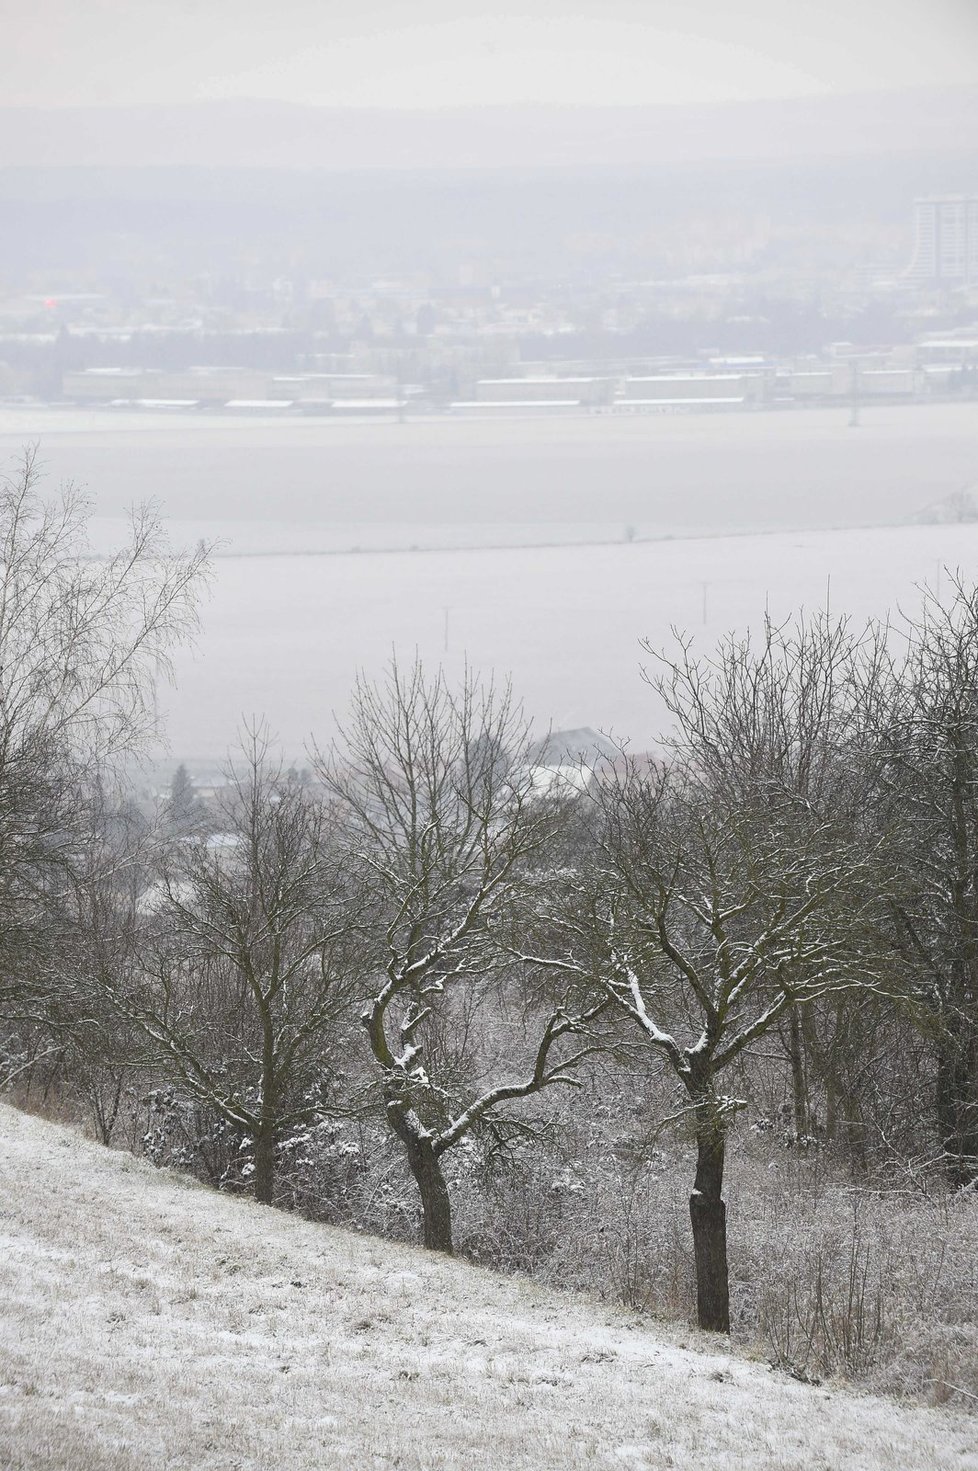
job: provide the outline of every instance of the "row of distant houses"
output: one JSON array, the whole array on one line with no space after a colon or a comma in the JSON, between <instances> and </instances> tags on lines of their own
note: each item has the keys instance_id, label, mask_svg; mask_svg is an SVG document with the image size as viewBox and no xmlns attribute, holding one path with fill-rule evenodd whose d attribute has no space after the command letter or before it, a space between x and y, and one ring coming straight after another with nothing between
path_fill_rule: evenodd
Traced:
<instances>
[{"instance_id":1,"label":"row of distant houses","mask_svg":"<svg viewBox=\"0 0 978 1471\"><path fill-rule=\"evenodd\" d=\"M475 380L466 395L437 407L461 414L589 412L626 414L692 410L701 411L862 401L911 400L973 387L978 379L978 341L950 340L892 352L841 355L825 360L780 364L757 358L723 360L703 368L671 369L638 374L527 371ZM275 375L234 367L199 367L173 372L127 368L88 369L63 374L63 398L79 404L176 410L217 409L233 413L386 416L435 407L422 384L402 384L390 375L363 373L309 373Z\"/></svg>"},{"instance_id":2,"label":"row of distant houses","mask_svg":"<svg viewBox=\"0 0 978 1471\"><path fill-rule=\"evenodd\" d=\"M94 368L63 373L62 397L77 404L183 410L215 408L232 412L274 414L291 412L364 414L369 413L389 414L404 409L410 398L421 394L419 385L403 386L385 375L349 373L331 374L271 375L260 371L237 367L203 366L174 371L133 368Z\"/></svg>"},{"instance_id":3,"label":"row of distant houses","mask_svg":"<svg viewBox=\"0 0 978 1471\"><path fill-rule=\"evenodd\" d=\"M871 369L860 372L856 383L849 365L833 365L823 369L787 370L769 369L722 372L661 373L612 379L599 377L588 378L536 377L481 380L476 384L474 398L451 405L475 413L521 408L557 410L586 408L609 413L652 412L659 410L710 410L832 401L851 398L855 392L870 399L907 399L923 393L926 381L919 371L907 368Z\"/></svg>"}]
</instances>

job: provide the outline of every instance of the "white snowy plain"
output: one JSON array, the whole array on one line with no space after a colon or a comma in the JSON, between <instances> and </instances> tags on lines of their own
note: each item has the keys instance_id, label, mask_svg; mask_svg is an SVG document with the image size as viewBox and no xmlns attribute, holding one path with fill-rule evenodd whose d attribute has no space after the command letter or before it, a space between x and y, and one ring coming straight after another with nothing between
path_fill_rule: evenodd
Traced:
<instances>
[{"instance_id":1,"label":"white snowy plain","mask_svg":"<svg viewBox=\"0 0 978 1471\"><path fill-rule=\"evenodd\" d=\"M0 1165L6 1190L0 1220L0 1462L7 1471L402 1471L660 1471L977 1471L978 1431L964 1416L852 1394L834 1385L803 1385L729 1350L722 1341L664 1328L613 1307L562 1295L416 1250L316 1225L243 1199L219 1195L178 1176L86 1141L71 1131L0 1106Z\"/></svg>"},{"instance_id":2,"label":"white snowy plain","mask_svg":"<svg viewBox=\"0 0 978 1471\"><path fill-rule=\"evenodd\" d=\"M221 760L243 719L264 715L290 755L299 756L309 739L330 740L359 670L378 678L394 651L409 662L417 652L430 669L442 664L453 679L468 667L512 682L537 730L588 726L612 732L641 751L654 743L664 724L664 714L641 675L643 638L657 648L671 643L673 626L692 635L705 654L726 631L759 627L766 611L779 622L803 608L850 615L857 622L919 608L921 583L946 592L948 572L959 568L966 581L978 575L978 524L789 532L596 545L293 556L218 558L196 648L176 659L176 690L159 690L174 758Z\"/></svg>"}]
</instances>

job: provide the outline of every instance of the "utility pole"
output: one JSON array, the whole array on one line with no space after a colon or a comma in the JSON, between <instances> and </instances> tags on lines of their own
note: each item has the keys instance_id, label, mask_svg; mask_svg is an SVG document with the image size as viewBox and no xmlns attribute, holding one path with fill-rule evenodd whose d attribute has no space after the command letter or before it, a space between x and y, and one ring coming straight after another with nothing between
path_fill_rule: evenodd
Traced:
<instances>
[{"instance_id":1,"label":"utility pole","mask_svg":"<svg viewBox=\"0 0 978 1471\"><path fill-rule=\"evenodd\" d=\"M857 359L853 359L850 365L850 415L848 424L850 428L859 427L860 421L859 376L859 365Z\"/></svg>"}]
</instances>

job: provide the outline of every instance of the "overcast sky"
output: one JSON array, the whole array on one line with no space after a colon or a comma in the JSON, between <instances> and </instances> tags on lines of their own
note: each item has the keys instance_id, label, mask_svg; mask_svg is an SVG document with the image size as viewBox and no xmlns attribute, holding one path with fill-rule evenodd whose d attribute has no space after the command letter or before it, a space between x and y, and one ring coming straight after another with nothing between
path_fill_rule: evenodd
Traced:
<instances>
[{"instance_id":1,"label":"overcast sky","mask_svg":"<svg viewBox=\"0 0 978 1471\"><path fill-rule=\"evenodd\" d=\"M521 0L475 5L466 0L116 0L0 0L0 99L7 105L55 106L185 102L206 99L250 97L339 106L410 108L521 103L590 104L699 103L978 82L978 0Z\"/></svg>"}]
</instances>

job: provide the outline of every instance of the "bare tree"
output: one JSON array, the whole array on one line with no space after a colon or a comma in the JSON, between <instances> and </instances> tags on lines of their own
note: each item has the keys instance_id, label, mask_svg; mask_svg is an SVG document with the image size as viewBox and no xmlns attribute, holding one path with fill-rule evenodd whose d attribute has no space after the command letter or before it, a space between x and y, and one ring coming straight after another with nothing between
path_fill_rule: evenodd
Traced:
<instances>
[{"instance_id":1,"label":"bare tree","mask_svg":"<svg viewBox=\"0 0 978 1471\"><path fill-rule=\"evenodd\" d=\"M727 1094L724 1076L766 1035L799 1009L871 978L865 918L872 896L869 862L855 826L843 754L855 720L850 696L838 701L833 686L854 645L845 632L820 625L787 632L768 625L760 648L728 639L709 660L697 660L683 641L677 657L664 658L654 682L676 723L662 761L624 759L607 768L596 789L598 857L589 876L582 870L571 910L565 910L563 953L550 963L590 976L676 1079L681 1093L677 1116L690 1121L698 1157L690 1202L700 1326L728 1332L730 1317L723 1177L728 1129L744 1101Z\"/></svg>"},{"instance_id":2,"label":"bare tree","mask_svg":"<svg viewBox=\"0 0 978 1471\"><path fill-rule=\"evenodd\" d=\"M906 964L909 992L923 1008L917 1011L936 1053L935 1110L943 1161L950 1182L961 1187L978 1180L978 590L957 582L946 604L928 594L920 618L905 625L905 657L894 659L885 686L875 742L877 815L892 867L890 926L885 937Z\"/></svg>"},{"instance_id":3,"label":"bare tree","mask_svg":"<svg viewBox=\"0 0 978 1471\"><path fill-rule=\"evenodd\" d=\"M697 1276L698 1319L702 1328L729 1331L729 1308L725 1208L722 1195L726 1139L733 1116L744 1104L723 1089L723 1074L789 1011L869 977L855 922L865 898L859 891L860 863L844 836L818 815L801 812L790 799L724 807L680 771L640 772L630 767L602 789L607 890L602 916L606 947L600 979L607 992L679 1081L696 1143L698 1165L690 1205Z\"/></svg>"},{"instance_id":4,"label":"bare tree","mask_svg":"<svg viewBox=\"0 0 978 1471\"><path fill-rule=\"evenodd\" d=\"M469 677L453 692L440 672L428 681L417 663L405 673L394 664L382 688L359 681L341 743L317 764L323 782L346 810L350 854L365 895L372 930L365 957L367 994L363 1020L379 1079L387 1122L402 1144L421 1198L424 1245L448 1253L453 1247L450 1196L441 1161L463 1138L500 1123L507 1106L557 1084L574 1085L573 1069L592 1049L584 1033L605 1002L574 1001L574 987L545 986L520 1007L521 1022L496 1070L477 1017L481 1009L501 1006L534 967L513 961L513 942L521 917L547 885L547 848L559 817L559 804L534 798L524 717L509 695Z\"/></svg>"},{"instance_id":5,"label":"bare tree","mask_svg":"<svg viewBox=\"0 0 978 1471\"><path fill-rule=\"evenodd\" d=\"M346 1050L352 977L349 950L357 920L354 900L332 832L330 814L315 791L273 759L261 729L247 735L225 795L214 811L215 834L178 840L166 856L161 880L139 900L144 922L124 973L110 962L100 975L118 1010L150 1040L170 1079L251 1142L250 1170L257 1199L268 1202L274 1195L276 1147L287 1130L316 1116L331 1104Z\"/></svg>"},{"instance_id":6,"label":"bare tree","mask_svg":"<svg viewBox=\"0 0 978 1471\"><path fill-rule=\"evenodd\" d=\"M759 637L728 635L704 658L686 638L666 654L645 646L655 661L647 675L676 724L665 746L726 804L763 803L768 792L777 803L792 798L798 809L830 813L866 848L874 769L870 754L880 731L881 702L891 666L887 625L854 628L848 620L817 612L778 624L766 617ZM862 1030L872 1004L866 994L842 990L803 1010L793 1003L777 1026L789 1067L794 1137L807 1140L817 1131L819 1106L835 1137L845 1137L857 1158L865 1162L865 1118L855 1091L846 1041ZM886 889L887 871L877 844L879 893Z\"/></svg>"},{"instance_id":7,"label":"bare tree","mask_svg":"<svg viewBox=\"0 0 978 1471\"><path fill-rule=\"evenodd\" d=\"M90 505L70 486L50 501L41 497L37 452L30 450L15 473L0 479L0 948L0 1003L14 1026L37 1020L45 1001L59 986L59 907L71 886L71 875L85 862L84 843L96 776L101 766L134 750L156 728L154 682L168 671L170 650L194 631L196 599L207 560L205 548L185 557L172 555L151 510L134 513L128 544L109 558L93 556L86 538Z\"/></svg>"},{"instance_id":8,"label":"bare tree","mask_svg":"<svg viewBox=\"0 0 978 1471\"><path fill-rule=\"evenodd\" d=\"M706 657L695 650L692 639L680 637L673 649L663 652L644 644L654 662L644 676L661 697L675 725L663 745L731 802L755 799L765 788L794 795L801 802L823 806L829 800L835 809L847 798L852 808L863 804L864 776L853 759L879 715L879 680L889 667L885 627L854 630L847 619L817 614L777 624L766 616L760 637L728 635Z\"/></svg>"}]
</instances>

